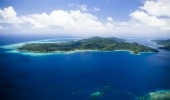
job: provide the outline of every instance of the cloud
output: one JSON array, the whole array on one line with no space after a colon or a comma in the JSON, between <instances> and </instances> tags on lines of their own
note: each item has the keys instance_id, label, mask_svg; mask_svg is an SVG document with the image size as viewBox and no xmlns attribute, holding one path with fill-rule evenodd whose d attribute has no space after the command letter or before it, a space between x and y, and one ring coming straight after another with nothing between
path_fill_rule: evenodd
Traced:
<instances>
[{"instance_id":1,"label":"cloud","mask_svg":"<svg viewBox=\"0 0 170 100\"><path fill-rule=\"evenodd\" d=\"M13 7L9 6L11 7L5 8L0 10L0 16L1 20L0 25L11 24L7 26L8 28L12 28L8 30L10 30L14 28L19 29L20 31L24 30L29 30L36 31L34 30L43 31L52 31L57 33L61 32L66 33L91 33L96 32L105 31L104 28L105 27L104 23L100 22L97 17L92 14L84 12L83 12L80 10L72 10L68 11L60 10L55 10L48 14L44 12L45 13L37 14L33 14L27 15L17 16L17 14ZM12 24L13 28L9 27L8 26L11 26ZM3 29L2 26L1 29Z\"/></svg>"},{"instance_id":2,"label":"cloud","mask_svg":"<svg viewBox=\"0 0 170 100\"><path fill-rule=\"evenodd\" d=\"M8 8L4 8L2 11L0 8L0 23L5 23L12 24L18 28L19 28L19 24L24 23L21 19L17 17L17 14L13 8L14 7L9 6Z\"/></svg>"},{"instance_id":3,"label":"cloud","mask_svg":"<svg viewBox=\"0 0 170 100\"><path fill-rule=\"evenodd\" d=\"M14 28L8 27L10 32L10 30L15 28L16 27L15 25L17 22L19 29L17 28L19 31L32 31L33 33L36 32L43 32L60 33L64 33L76 35L84 34L87 35L107 35L111 33L122 32L127 32L132 31L126 26L129 26L129 23L123 22L114 22L111 17L108 17L108 21L102 22L98 19L98 17L90 13L81 11L82 10L72 10L68 11L60 10L55 10L50 13L46 13L46 12L39 14L34 14L18 16L17 15L16 11L11 7L7 7L9 8L5 8L2 10L0 11L8 13L6 15L6 16L10 16L11 8L12 8L14 13L16 13L12 16L19 21L12 21L11 19L7 19L2 17L2 20L4 20L4 22L1 22L0 25L7 24L5 23L12 22L9 24L14 26ZM122 30L123 27L126 30Z\"/></svg>"},{"instance_id":4,"label":"cloud","mask_svg":"<svg viewBox=\"0 0 170 100\"><path fill-rule=\"evenodd\" d=\"M137 10L130 14L130 15L132 18L133 19L144 25L150 26L151 27L156 27L160 29L160 31L170 31L170 12L169 14L170 10L170 1L168 0L147 0L144 4L144 6L139 7L139 10Z\"/></svg>"},{"instance_id":5,"label":"cloud","mask_svg":"<svg viewBox=\"0 0 170 100\"><path fill-rule=\"evenodd\" d=\"M107 21L112 22L113 21L112 17L107 17Z\"/></svg>"},{"instance_id":6,"label":"cloud","mask_svg":"<svg viewBox=\"0 0 170 100\"><path fill-rule=\"evenodd\" d=\"M76 9L68 10L69 11L63 10L54 10L49 13L43 12L43 13L24 15L17 15L17 13L13 7L11 6L8 7L3 9L0 9L0 30L6 29L4 31L20 30L18 31L23 32L28 31L34 33L38 32L43 33L41 32L54 33L62 33L76 35L84 34L89 35L112 35L110 36L119 35L123 35L128 34L135 35L133 34L142 35L144 34L149 35L147 34L153 35L158 33L163 32L167 33L170 32L170 17L168 11L170 7L170 6L166 6L169 4L168 0L146 0L143 6L139 7L136 11L134 11L128 15L132 18L128 21L123 22L121 21L116 21L110 16L104 19L107 19L102 21L101 21L99 17L93 14L90 10L87 5L76 5ZM93 10L99 11L100 9L94 6ZM75 4L69 4L70 7L75 7ZM154 11L154 9L152 9L152 5L156 10L156 7L158 11ZM163 9L168 9L165 11L161 9Z\"/></svg>"},{"instance_id":7,"label":"cloud","mask_svg":"<svg viewBox=\"0 0 170 100\"><path fill-rule=\"evenodd\" d=\"M76 30L74 31L84 30L84 31L88 30L92 30L99 29L101 26L102 28L102 23L99 22L96 16L93 15L88 13L83 13L79 10L72 10L68 12L61 10L55 10L48 14L44 13L40 14L34 14L26 16L22 16L22 20L23 20L31 25L31 28L36 29L47 29L52 27L53 28L57 28L62 29L66 31L69 30L69 31Z\"/></svg>"},{"instance_id":8,"label":"cloud","mask_svg":"<svg viewBox=\"0 0 170 100\"><path fill-rule=\"evenodd\" d=\"M143 4L145 5L139 8L145 11L150 15L159 17L163 16L167 16L170 17L170 12L169 14L170 10L170 0L148 0Z\"/></svg>"},{"instance_id":9,"label":"cloud","mask_svg":"<svg viewBox=\"0 0 170 100\"><path fill-rule=\"evenodd\" d=\"M88 5L83 4L81 5L77 5L79 9L80 8L81 11L88 11L87 6Z\"/></svg>"},{"instance_id":10,"label":"cloud","mask_svg":"<svg viewBox=\"0 0 170 100\"><path fill-rule=\"evenodd\" d=\"M100 8L96 7L94 7L94 11L100 11Z\"/></svg>"},{"instance_id":11,"label":"cloud","mask_svg":"<svg viewBox=\"0 0 170 100\"><path fill-rule=\"evenodd\" d=\"M68 4L70 8L71 7L75 9L80 9L80 10L85 12L90 10L87 8L88 6L84 4L80 4L70 3L72 4Z\"/></svg>"},{"instance_id":12,"label":"cloud","mask_svg":"<svg viewBox=\"0 0 170 100\"><path fill-rule=\"evenodd\" d=\"M93 8L89 8L86 4L81 4L72 3L68 4L68 6L74 9L83 11L84 12L95 12L100 11L100 8L96 7Z\"/></svg>"},{"instance_id":13,"label":"cloud","mask_svg":"<svg viewBox=\"0 0 170 100\"><path fill-rule=\"evenodd\" d=\"M0 26L0 30L4 30L8 28L4 28L3 26Z\"/></svg>"},{"instance_id":14,"label":"cloud","mask_svg":"<svg viewBox=\"0 0 170 100\"><path fill-rule=\"evenodd\" d=\"M159 27L164 26L166 25L166 21L164 20L159 19L155 16L148 15L148 14L142 11L136 11L132 13L131 14L130 16L139 21L143 24L150 26L154 26L158 27L161 26Z\"/></svg>"}]
</instances>

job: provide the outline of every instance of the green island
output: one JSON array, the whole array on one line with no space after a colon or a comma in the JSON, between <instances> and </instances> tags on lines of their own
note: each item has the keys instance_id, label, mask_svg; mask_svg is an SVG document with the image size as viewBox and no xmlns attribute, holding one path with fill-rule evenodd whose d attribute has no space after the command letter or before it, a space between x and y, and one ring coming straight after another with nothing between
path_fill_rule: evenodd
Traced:
<instances>
[{"instance_id":1,"label":"green island","mask_svg":"<svg viewBox=\"0 0 170 100\"><path fill-rule=\"evenodd\" d=\"M170 39L166 39L168 40L152 40L155 42L160 45L161 45L163 46L159 47L159 49L170 50Z\"/></svg>"},{"instance_id":2,"label":"green island","mask_svg":"<svg viewBox=\"0 0 170 100\"><path fill-rule=\"evenodd\" d=\"M105 51L123 50L128 50L133 52L133 54L137 54L141 52L158 52L158 50L156 49L151 48L143 45L141 45L137 43L129 43L125 42L125 40L114 37L107 38L101 37L94 37L90 38L74 41L58 43L34 43L26 44L17 48L20 51L24 51L40 53L56 52L57 51L67 52L79 50L86 51L90 50Z\"/></svg>"}]
</instances>

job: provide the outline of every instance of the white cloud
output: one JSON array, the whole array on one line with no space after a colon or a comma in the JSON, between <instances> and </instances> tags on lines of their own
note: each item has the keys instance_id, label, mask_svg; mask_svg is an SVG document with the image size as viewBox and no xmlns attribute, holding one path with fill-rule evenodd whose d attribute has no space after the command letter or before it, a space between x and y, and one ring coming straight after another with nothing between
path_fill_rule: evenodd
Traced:
<instances>
[{"instance_id":1,"label":"white cloud","mask_svg":"<svg viewBox=\"0 0 170 100\"><path fill-rule=\"evenodd\" d=\"M165 26L166 25L166 21L164 20L159 19L155 16L151 16L146 13L142 11L136 11L132 13L131 14L130 16L137 20L146 25L153 26L159 26L157 27L161 26Z\"/></svg>"},{"instance_id":2,"label":"white cloud","mask_svg":"<svg viewBox=\"0 0 170 100\"><path fill-rule=\"evenodd\" d=\"M91 35L114 35L118 34L118 35L122 34L122 35L127 33L132 35L137 34L144 34L148 33L154 35L152 34L156 34L160 32L170 32L170 19L169 14L167 11L161 10L164 4L168 5L168 0L146 0L143 6L140 7L135 11L129 14L131 19L131 20L124 22L114 21L112 17L107 17L105 21L103 21L99 20L98 16L93 15L95 14L90 13L90 10L87 5L81 5L77 6L78 8L71 10L67 11L63 10L54 10L49 13L44 12L44 13L37 14L21 15L17 15L17 13L12 6L2 9L0 9L0 28L1 30L5 29L10 31L14 29L23 32L21 31L37 32L60 33L64 33L76 35L82 34ZM158 11L153 11L155 10L149 7L149 2L150 2L150 4L154 3L154 5L150 5L151 6L158 5L160 5L156 7ZM95 7L94 6L93 10L100 10L99 8ZM74 6L75 8L75 4L71 4L68 6ZM169 10L170 6L164 6ZM161 1L161 5L159 4Z\"/></svg>"},{"instance_id":3,"label":"white cloud","mask_svg":"<svg viewBox=\"0 0 170 100\"><path fill-rule=\"evenodd\" d=\"M31 25L31 28L37 29L52 28L56 27L57 28L59 27L66 31L66 30L73 31L73 30L76 31L82 30L85 31L90 30L94 30L99 28L102 27L102 23L98 22L98 21L97 17L91 14L87 13L83 13L79 10L72 10L68 12L60 10L55 10L57 11L53 11L49 14L44 13L40 14L35 14L27 16L23 16L22 19L23 20Z\"/></svg>"},{"instance_id":4,"label":"white cloud","mask_svg":"<svg viewBox=\"0 0 170 100\"><path fill-rule=\"evenodd\" d=\"M68 4L68 6L74 9L83 11L84 12L95 12L100 11L100 8L96 7L92 8L90 8L85 4L79 4L72 3Z\"/></svg>"},{"instance_id":5,"label":"white cloud","mask_svg":"<svg viewBox=\"0 0 170 100\"><path fill-rule=\"evenodd\" d=\"M7 8L2 9L4 10L0 9L0 23L6 23L15 25L18 29L19 28L19 24L23 23L25 22L21 21L23 20L18 17L17 18L17 14L13 8L13 7L10 6Z\"/></svg>"},{"instance_id":6,"label":"white cloud","mask_svg":"<svg viewBox=\"0 0 170 100\"><path fill-rule=\"evenodd\" d=\"M161 17L159 16L166 16L170 17L170 0L147 0L144 4L144 6L140 7L141 9L145 11L150 15Z\"/></svg>"},{"instance_id":7,"label":"white cloud","mask_svg":"<svg viewBox=\"0 0 170 100\"><path fill-rule=\"evenodd\" d=\"M113 21L112 17L107 17L107 21L112 22Z\"/></svg>"},{"instance_id":8,"label":"white cloud","mask_svg":"<svg viewBox=\"0 0 170 100\"><path fill-rule=\"evenodd\" d=\"M89 11L87 9L87 5L82 4L81 6L80 4L80 9L83 11Z\"/></svg>"},{"instance_id":9,"label":"white cloud","mask_svg":"<svg viewBox=\"0 0 170 100\"><path fill-rule=\"evenodd\" d=\"M67 11L59 10L55 10L48 14L44 12L45 13L38 14L34 14L19 16L15 16L16 18L17 19L22 21L22 23L19 23L20 31L24 30L24 31L28 30L28 31L32 30L34 32L40 31L44 32L61 33L59 32L77 35L81 34L92 35L107 35L109 33L124 31L120 28L122 27L126 27L127 23L126 26L124 23L120 22L120 23L112 21L113 22L109 22L111 21L112 18L111 17L107 17L110 21L103 22L100 21L97 16L94 15L90 13L84 12L83 12L80 10L73 10ZM16 24L16 21L12 22L11 19L6 19L2 18L2 20L6 20L6 22L3 22L0 24L4 24L9 21L11 21L10 25ZM5 12L10 13L11 6L7 8L4 8L7 10L1 10L2 12L7 11ZM16 14L15 10L14 11ZM125 29L124 32L126 31ZM2 16L1 14L0 16ZM107 34L105 34L106 32ZM8 17L8 14L7 15Z\"/></svg>"},{"instance_id":10,"label":"white cloud","mask_svg":"<svg viewBox=\"0 0 170 100\"><path fill-rule=\"evenodd\" d=\"M130 15L132 18L133 19L143 24L143 25L147 25L149 27L156 27L160 29L160 31L170 31L170 12L169 14L170 10L170 1L168 0L146 0L146 3L145 1L144 6L138 7L141 9L134 11L136 12L131 13Z\"/></svg>"},{"instance_id":11,"label":"white cloud","mask_svg":"<svg viewBox=\"0 0 170 100\"><path fill-rule=\"evenodd\" d=\"M0 30L6 30L8 28L4 28L3 26L0 26Z\"/></svg>"},{"instance_id":12,"label":"white cloud","mask_svg":"<svg viewBox=\"0 0 170 100\"><path fill-rule=\"evenodd\" d=\"M96 7L94 7L94 11L100 11L100 8Z\"/></svg>"},{"instance_id":13,"label":"white cloud","mask_svg":"<svg viewBox=\"0 0 170 100\"><path fill-rule=\"evenodd\" d=\"M89 11L88 6L84 4L78 4L70 3L72 4L68 4L70 8L71 7L75 9L80 9L82 11L86 11L84 12Z\"/></svg>"},{"instance_id":14,"label":"white cloud","mask_svg":"<svg viewBox=\"0 0 170 100\"><path fill-rule=\"evenodd\" d=\"M105 25L99 21L97 17L92 14L80 11L81 10L73 10L67 11L59 10L55 10L48 14L44 12L45 13L37 14L33 14L22 16L17 16L17 14L13 7L9 7L2 10L1 11L0 16L1 20L0 25L7 24L13 25L17 24L19 26L14 26L14 28L20 27L19 30L34 30L32 31L38 30L43 31L45 30L50 31L48 30L53 31L57 33L59 32L74 33L91 33L95 32L104 31L104 29ZM11 8L13 13L11 18L11 15ZM7 17L2 17L5 16ZM12 18L14 19L11 19Z\"/></svg>"}]
</instances>

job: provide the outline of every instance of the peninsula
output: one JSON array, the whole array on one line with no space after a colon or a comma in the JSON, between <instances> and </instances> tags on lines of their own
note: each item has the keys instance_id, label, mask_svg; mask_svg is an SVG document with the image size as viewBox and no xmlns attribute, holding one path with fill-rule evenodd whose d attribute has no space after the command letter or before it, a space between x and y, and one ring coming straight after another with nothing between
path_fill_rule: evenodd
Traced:
<instances>
[{"instance_id":1,"label":"peninsula","mask_svg":"<svg viewBox=\"0 0 170 100\"><path fill-rule=\"evenodd\" d=\"M152 40L155 42L160 45L162 46L158 47L159 49L170 50L170 39L166 39L168 40Z\"/></svg>"},{"instance_id":2,"label":"peninsula","mask_svg":"<svg viewBox=\"0 0 170 100\"><path fill-rule=\"evenodd\" d=\"M129 43L125 42L125 40L113 37L108 38L98 37L94 37L90 38L74 41L58 43L34 43L26 44L17 48L20 51L24 51L40 53L44 53L60 51L65 52L73 51L78 50L85 50L83 51L90 50L107 51L123 50L127 50L131 51L135 54L138 54L140 52L158 52L158 50L156 49L151 48L143 45L141 45L137 43Z\"/></svg>"}]
</instances>

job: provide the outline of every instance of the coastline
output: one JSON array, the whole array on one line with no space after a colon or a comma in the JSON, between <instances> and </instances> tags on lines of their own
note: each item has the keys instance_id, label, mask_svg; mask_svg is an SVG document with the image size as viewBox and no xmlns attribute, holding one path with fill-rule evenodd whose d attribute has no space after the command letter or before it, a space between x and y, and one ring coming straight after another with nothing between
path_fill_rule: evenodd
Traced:
<instances>
[{"instance_id":1,"label":"coastline","mask_svg":"<svg viewBox=\"0 0 170 100\"><path fill-rule=\"evenodd\" d=\"M76 49L78 50L68 51L62 51L46 52L39 52L23 51L17 50L17 48L26 44L35 43L58 43L63 41L57 41L53 42L55 41L49 41L54 39L47 39L45 40L31 41L18 43L6 45L0 46L0 48L5 49L6 49L6 53L16 53L24 55L35 56L45 56L50 55L65 54L70 54L84 52L129 52L131 54L135 55L140 55L146 53L155 53L153 52L139 52L136 54L132 51L128 50L117 50L109 51L93 50L88 49L90 50L80 50Z\"/></svg>"},{"instance_id":2,"label":"coastline","mask_svg":"<svg viewBox=\"0 0 170 100\"><path fill-rule=\"evenodd\" d=\"M120 50L108 51L94 50L81 50L67 51L68 52L62 51L48 52L43 53L35 52L24 51L20 51L15 49L11 49L5 52L8 53L16 53L24 55L33 56L43 56L54 55L58 55L71 54L76 53L91 52L129 52L129 54L138 55L140 55L148 53L155 53L153 52L139 52L138 54L134 54L133 51L127 50Z\"/></svg>"}]
</instances>

